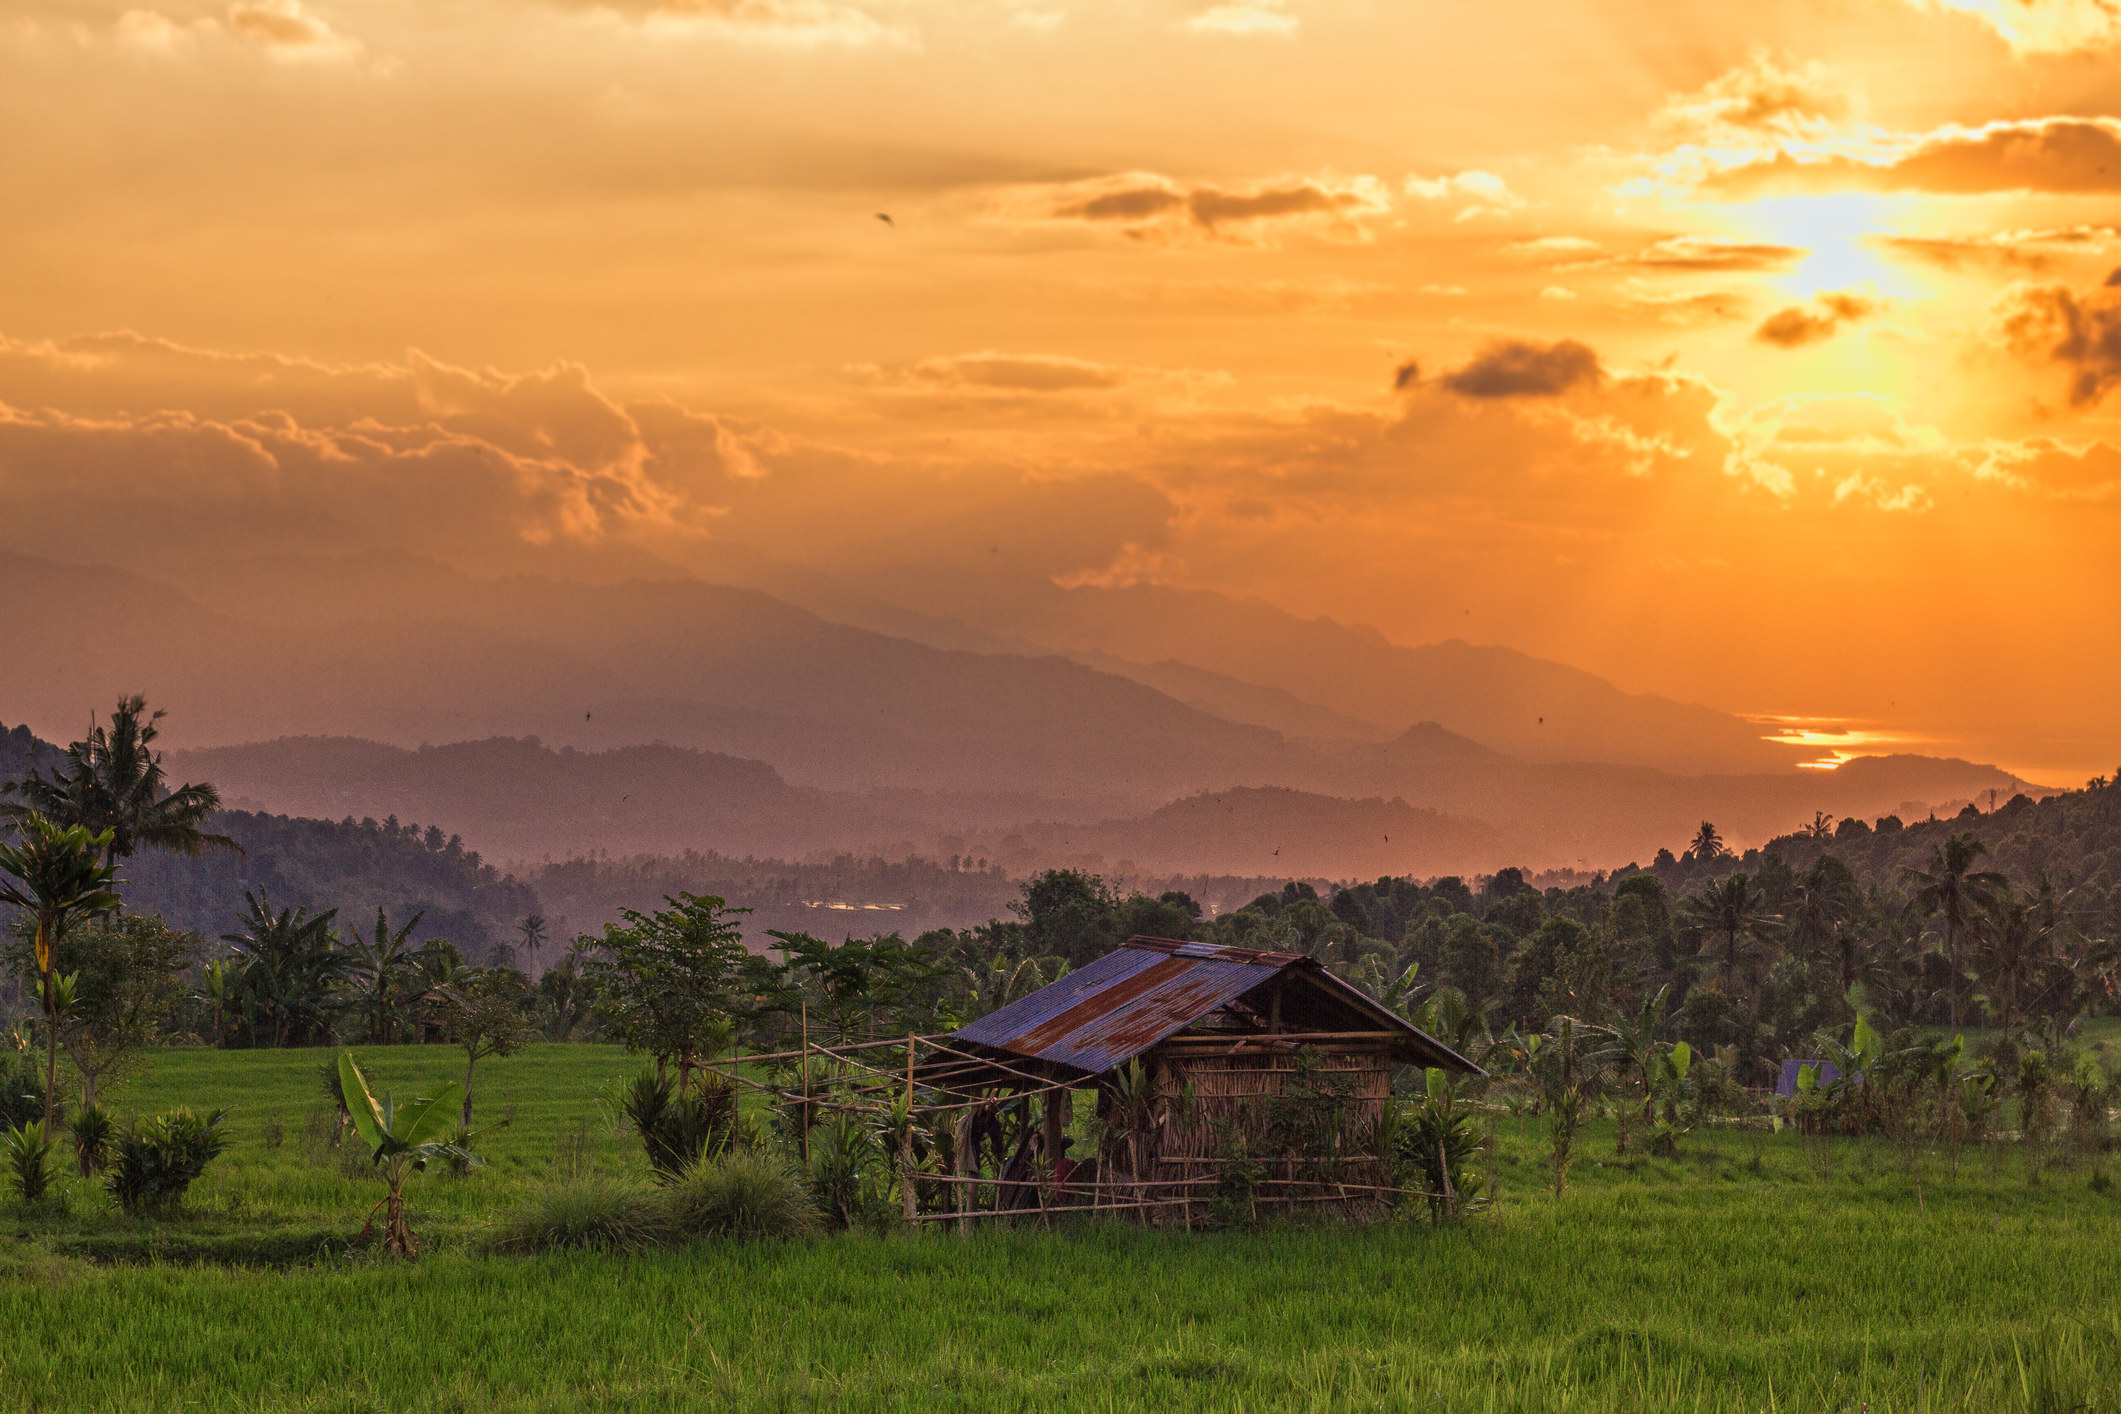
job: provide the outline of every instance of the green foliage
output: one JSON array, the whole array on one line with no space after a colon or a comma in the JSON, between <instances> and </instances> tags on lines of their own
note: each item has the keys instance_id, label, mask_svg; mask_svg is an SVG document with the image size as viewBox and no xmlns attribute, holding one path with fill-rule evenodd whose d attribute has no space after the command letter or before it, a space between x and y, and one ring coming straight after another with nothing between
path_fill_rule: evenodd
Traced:
<instances>
[{"instance_id":1,"label":"green foliage","mask_svg":"<svg viewBox=\"0 0 2121 1414\"><path fill-rule=\"evenodd\" d=\"M115 1122L100 1105L90 1102L80 1106L68 1120L68 1129L79 1171L83 1177L91 1176L106 1166L116 1128Z\"/></svg>"},{"instance_id":2,"label":"green foliage","mask_svg":"<svg viewBox=\"0 0 2121 1414\"><path fill-rule=\"evenodd\" d=\"M889 1019L891 1033L931 1030L938 1021L933 1006L937 984L952 971L933 945L920 940L908 945L896 933L869 940L850 939L831 945L807 934L771 931L783 956L785 969L810 1003L812 1023L840 1042L873 1038L881 1020ZM790 1008L788 999L775 1003L783 1013Z\"/></svg>"},{"instance_id":3,"label":"green foliage","mask_svg":"<svg viewBox=\"0 0 2121 1414\"><path fill-rule=\"evenodd\" d=\"M43 1071L32 1053L5 1045L5 1038L0 1038L0 1128L11 1128L44 1117L46 1094Z\"/></svg>"},{"instance_id":4,"label":"green foliage","mask_svg":"<svg viewBox=\"0 0 2121 1414\"><path fill-rule=\"evenodd\" d=\"M177 1109L135 1124L120 1134L109 1164L105 1187L128 1214L161 1214L180 1206L188 1189L229 1144L224 1126L228 1111L222 1108L202 1116L189 1109Z\"/></svg>"},{"instance_id":5,"label":"green foliage","mask_svg":"<svg viewBox=\"0 0 2121 1414\"><path fill-rule=\"evenodd\" d=\"M4 1138L10 1185L18 1198L26 1205L41 1201L48 1189L50 1180L48 1163L51 1147L42 1121L31 1121L9 1128Z\"/></svg>"},{"instance_id":6,"label":"green foliage","mask_svg":"<svg viewBox=\"0 0 2121 1414\"><path fill-rule=\"evenodd\" d=\"M822 1212L828 1225L837 1229L887 1227L897 1220L898 1211L891 1199L895 1175L892 1160L876 1133L862 1118L843 1110L835 1110L829 1119L814 1127L810 1136L810 1194L817 1209Z\"/></svg>"},{"instance_id":7,"label":"green foliage","mask_svg":"<svg viewBox=\"0 0 2121 1414\"><path fill-rule=\"evenodd\" d=\"M313 916L301 908L285 908L275 914L262 891L245 894L246 912L243 931L221 935L235 950L239 971L233 1003L232 1034L246 1044L281 1046L316 1044L328 1040L343 1003L339 986L357 963L353 954L338 948L333 924L336 908Z\"/></svg>"},{"instance_id":8,"label":"green foliage","mask_svg":"<svg viewBox=\"0 0 2121 1414\"><path fill-rule=\"evenodd\" d=\"M746 949L735 918L750 910L729 908L722 898L681 893L664 898L669 907L652 914L623 910L624 924L608 926L601 940L601 955L588 959L585 969L599 990L598 1007L616 1038L660 1061L675 1059L681 1072L691 1070L701 1056L717 1051L731 1036L733 1014L741 1004Z\"/></svg>"},{"instance_id":9,"label":"green foliage","mask_svg":"<svg viewBox=\"0 0 2121 1414\"><path fill-rule=\"evenodd\" d=\"M93 1099L99 1088L122 1077L141 1049L161 1039L165 1023L183 993L182 974L202 944L196 936L174 929L159 917L122 913L95 918L64 933L50 951L53 976L73 978L71 1003L60 1010L59 1042L81 1079L84 1097ZM35 958L27 940L17 939L6 950L6 964L28 983L38 976Z\"/></svg>"},{"instance_id":10,"label":"green foliage","mask_svg":"<svg viewBox=\"0 0 2121 1414\"><path fill-rule=\"evenodd\" d=\"M1418 1179L1432 1223L1441 1224L1485 1210L1493 1199L1491 1185L1482 1185L1472 1168L1481 1143L1473 1110L1462 1103L1457 1085L1446 1072L1432 1068L1425 1071L1423 1095L1407 1112L1399 1116L1390 1136L1396 1164L1403 1176Z\"/></svg>"},{"instance_id":11,"label":"green foliage","mask_svg":"<svg viewBox=\"0 0 2121 1414\"><path fill-rule=\"evenodd\" d=\"M152 750L163 711L147 712L143 696L133 695L119 699L108 726L94 725L86 738L68 745L63 763L54 766L49 777L35 770L0 791L15 798L0 804L0 817L22 825L34 813L62 826L81 827L101 838L106 863L130 857L143 846L193 857L208 847L238 851L235 841L200 828L219 810L219 794L209 785L167 786L159 753Z\"/></svg>"},{"instance_id":12,"label":"green foliage","mask_svg":"<svg viewBox=\"0 0 2121 1414\"><path fill-rule=\"evenodd\" d=\"M357 1133L370 1152L371 1165L385 1177L386 1197L378 1206L386 1208L384 1250L410 1254L418 1246L405 1217L401 1188L410 1173L424 1171L432 1160L460 1160L468 1166L476 1166L479 1160L450 1141L458 1117L453 1111L457 1097L455 1083L443 1087L438 1096L417 1098L399 1107L388 1092L378 1101L350 1051L340 1056L341 1087Z\"/></svg>"},{"instance_id":13,"label":"green foliage","mask_svg":"<svg viewBox=\"0 0 2121 1414\"><path fill-rule=\"evenodd\" d=\"M697 1085L681 1088L676 1078L656 1066L645 1067L624 1090L619 1106L641 1140L649 1163L659 1181L669 1182L729 1146L737 1111L735 1084L710 1072L701 1072Z\"/></svg>"},{"instance_id":14,"label":"green foliage","mask_svg":"<svg viewBox=\"0 0 2121 1414\"><path fill-rule=\"evenodd\" d=\"M561 1251L588 1251L619 1254L640 1253L671 1244L679 1235L678 1225L664 1196L631 1184L593 1177L547 1188L501 1217L486 1242L490 1251L509 1254L530 1254Z\"/></svg>"},{"instance_id":15,"label":"green foliage","mask_svg":"<svg viewBox=\"0 0 2121 1414\"><path fill-rule=\"evenodd\" d=\"M766 1151L732 1149L689 1169L668 1192L669 1205L679 1232L686 1236L747 1237L793 1237L818 1230L821 1221L804 1177L783 1159Z\"/></svg>"}]
</instances>

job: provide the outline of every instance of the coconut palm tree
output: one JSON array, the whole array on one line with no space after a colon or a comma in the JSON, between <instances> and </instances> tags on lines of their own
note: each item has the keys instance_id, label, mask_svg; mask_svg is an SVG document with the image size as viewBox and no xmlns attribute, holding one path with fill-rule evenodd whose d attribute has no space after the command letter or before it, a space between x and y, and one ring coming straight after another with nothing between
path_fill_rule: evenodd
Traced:
<instances>
[{"instance_id":1,"label":"coconut palm tree","mask_svg":"<svg viewBox=\"0 0 2121 1414\"><path fill-rule=\"evenodd\" d=\"M1704 819L1688 848L1697 862L1705 863L1728 855L1729 851L1713 822Z\"/></svg>"},{"instance_id":2,"label":"coconut palm tree","mask_svg":"<svg viewBox=\"0 0 2121 1414\"><path fill-rule=\"evenodd\" d=\"M548 922L541 914L533 913L524 917L516 927L522 940L521 944L528 966L524 969L533 980L538 976L537 965L537 955L546 938Z\"/></svg>"},{"instance_id":3,"label":"coconut palm tree","mask_svg":"<svg viewBox=\"0 0 2121 1414\"><path fill-rule=\"evenodd\" d=\"M1720 942L1719 972L1722 990L1729 995L1739 961L1756 962L1764 955L1761 945L1780 921L1780 916L1764 912L1762 892L1745 872L1737 872L1708 887L1702 894L1688 897L1682 905L1682 917L1689 926L1708 936L1703 951L1713 951Z\"/></svg>"},{"instance_id":4,"label":"coconut palm tree","mask_svg":"<svg viewBox=\"0 0 2121 1414\"><path fill-rule=\"evenodd\" d=\"M163 711L148 713L143 695L120 698L108 726L94 725L86 739L68 745L65 762L53 768L49 780L33 769L29 776L0 790L16 799L0 803L0 816L19 824L33 811L62 827L80 825L104 838L105 863L132 856L142 845L195 857L206 848L242 849L232 838L206 832L201 825L220 809L219 793L209 784L186 784L171 789L165 781L160 754L152 750Z\"/></svg>"},{"instance_id":5,"label":"coconut palm tree","mask_svg":"<svg viewBox=\"0 0 2121 1414\"><path fill-rule=\"evenodd\" d=\"M1822 854L1800 881L1797 905L1788 923L1792 942L1821 961L1837 968L1843 993L1858 981L1854 919L1862 899L1861 885L1846 864L1831 854Z\"/></svg>"},{"instance_id":6,"label":"coconut palm tree","mask_svg":"<svg viewBox=\"0 0 2121 1414\"><path fill-rule=\"evenodd\" d=\"M84 825L59 826L35 811L21 817L22 844L0 848L0 900L26 912L33 925L33 956L39 976L40 993L48 1025L48 1045L44 1127L51 1133L55 1112L57 1035L61 1004L61 979L54 978L52 962L55 946L74 924L116 909L121 901L112 887L116 867L108 861L110 830L92 834Z\"/></svg>"},{"instance_id":7,"label":"coconut palm tree","mask_svg":"<svg viewBox=\"0 0 2121 1414\"><path fill-rule=\"evenodd\" d=\"M1974 870L1974 863L1987 852L1985 845L1969 836L1952 835L1934 851L1929 870L1905 870L1908 882L1914 886L1913 906L1925 916L1942 915L1945 926L1947 956L1950 968L1949 999L1949 1025L1959 1025L1959 992L1962 975L1960 940L1976 910L1991 905L2008 883L2000 873Z\"/></svg>"}]
</instances>

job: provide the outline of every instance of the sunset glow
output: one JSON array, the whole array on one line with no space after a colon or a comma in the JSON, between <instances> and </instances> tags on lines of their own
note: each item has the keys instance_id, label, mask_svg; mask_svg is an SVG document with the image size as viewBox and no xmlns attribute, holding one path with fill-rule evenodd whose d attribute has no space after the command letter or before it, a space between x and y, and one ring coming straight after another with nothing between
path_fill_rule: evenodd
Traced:
<instances>
[{"instance_id":1,"label":"sunset glow","mask_svg":"<svg viewBox=\"0 0 2121 1414\"><path fill-rule=\"evenodd\" d=\"M2121 285L2121 34L2110 7L2067 0L1814 3L1591 0L1374 6L1350 0L449 0L29 0L0 24L8 220L0 224L0 508L20 548L155 567L237 554L405 549L473 570L611 577L649 569L748 583L822 572L906 611L970 621L1027 586L1152 584L1212 590L1377 629L1395 643L1500 643L1679 700L1895 727L1787 731L1776 739L1834 754L1922 742L2062 784L2115 764L2121 605Z\"/></svg>"}]
</instances>

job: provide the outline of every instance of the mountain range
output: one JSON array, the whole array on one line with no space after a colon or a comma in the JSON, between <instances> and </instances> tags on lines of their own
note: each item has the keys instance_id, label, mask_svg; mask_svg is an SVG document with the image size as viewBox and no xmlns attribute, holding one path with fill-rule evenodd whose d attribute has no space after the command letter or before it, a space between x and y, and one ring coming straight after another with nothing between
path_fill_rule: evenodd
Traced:
<instances>
[{"instance_id":1,"label":"mountain range","mask_svg":"<svg viewBox=\"0 0 2121 1414\"><path fill-rule=\"evenodd\" d=\"M1764 839L1824 813L1870 815L2015 791L2024 784L1986 766L1916 757L1861 759L1832 772L1804 771L1740 717L1619 689L1577 669L1463 642L1405 649L1363 628L1297 618L1262 603L1156 588L1039 588L947 606L934 585L893 585L899 605L809 576L790 590L864 624L839 622L760 589L672 576L584 584L543 577L481 578L415 555L381 552L340 558L259 557L190 568L179 578L0 554L0 715L64 740L123 692L144 691L162 708L175 773L214 780L229 799L276 811L435 820L494 857L689 848L790 857L836 849L936 850L954 838L1016 863L1128 861L1147 869L1343 874L1472 872L1505 864L1610 866L1678 845L1707 817L1735 841Z\"/></svg>"}]
</instances>

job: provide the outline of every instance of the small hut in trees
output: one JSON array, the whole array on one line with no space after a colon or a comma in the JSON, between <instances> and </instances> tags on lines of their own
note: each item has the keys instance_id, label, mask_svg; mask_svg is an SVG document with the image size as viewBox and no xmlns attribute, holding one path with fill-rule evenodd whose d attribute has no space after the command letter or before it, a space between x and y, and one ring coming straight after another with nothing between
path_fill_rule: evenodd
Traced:
<instances>
[{"instance_id":1,"label":"small hut in trees","mask_svg":"<svg viewBox=\"0 0 2121 1414\"><path fill-rule=\"evenodd\" d=\"M1478 1074L1478 1067L1306 956L1136 936L1110 954L954 1033L947 1054L921 1067L930 1086L992 1094L993 1105L970 1111L960 1144L960 1172L993 1174L997 1207L1044 1204L1057 1184L1071 1205L1131 1207L1154 1219L1192 1218L1196 1207L1237 1190L1248 1204L1329 1204L1353 1216L1374 1209L1387 1197L1377 1133L1396 1063ZM1091 1143L1066 1141L1072 1092L1096 1088ZM1041 1104L1040 1124L1030 1122L1033 1097Z\"/></svg>"}]
</instances>

